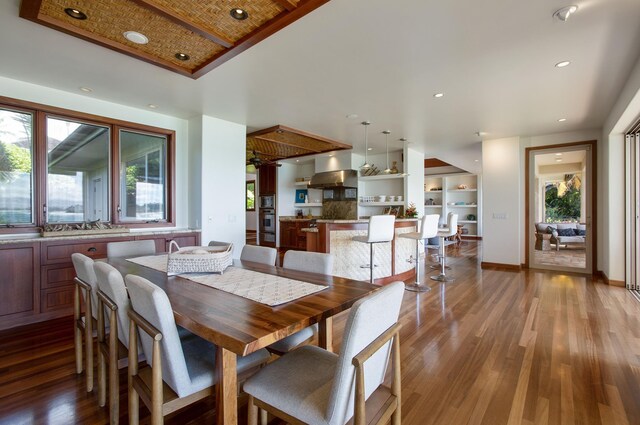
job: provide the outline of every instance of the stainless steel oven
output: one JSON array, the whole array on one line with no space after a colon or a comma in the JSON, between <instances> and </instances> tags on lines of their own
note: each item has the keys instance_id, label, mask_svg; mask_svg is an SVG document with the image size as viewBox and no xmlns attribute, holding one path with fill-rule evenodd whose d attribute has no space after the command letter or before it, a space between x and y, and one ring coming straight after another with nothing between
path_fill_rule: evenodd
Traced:
<instances>
[{"instance_id":1,"label":"stainless steel oven","mask_svg":"<svg viewBox=\"0 0 640 425\"><path fill-rule=\"evenodd\" d=\"M275 196L273 195L266 195L264 196L260 196L260 208L272 209L275 208Z\"/></svg>"},{"instance_id":2,"label":"stainless steel oven","mask_svg":"<svg viewBox=\"0 0 640 425\"><path fill-rule=\"evenodd\" d=\"M267 233L274 233L276 229L275 215L274 210L266 209L260 209L260 231Z\"/></svg>"}]
</instances>

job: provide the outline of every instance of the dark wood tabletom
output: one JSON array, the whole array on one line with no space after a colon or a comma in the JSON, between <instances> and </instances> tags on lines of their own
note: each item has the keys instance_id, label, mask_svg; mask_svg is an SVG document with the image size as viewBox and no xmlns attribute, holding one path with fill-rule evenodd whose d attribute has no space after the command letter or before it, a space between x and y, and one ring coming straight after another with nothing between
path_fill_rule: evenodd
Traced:
<instances>
[{"instance_id":1,"label":"dark wood tabletom","mask_svg":"<svg viewBox=\"0 0 640 425\"><path fill-rule=\"evenodd\" d=\"M332 350L331 338L332 334L331 317L350 308L355 302L380 288L366 282L274 267L246 261L234 260L233 266L311 283L326 285L327 289L278 306L272 307L177 276L168 277L166 273L131 262L123 258L113 258L105 260L124 274L134 274L144 277L165 290L171 303L177 324L217 345L216 363L222 380L217 387L217 409L218 423L232 425L237 423L237 378L235 373L237 356L250 354L302 329L316 323L320 325L319 344L327 349Z\"/></svg>"}]
</instances>

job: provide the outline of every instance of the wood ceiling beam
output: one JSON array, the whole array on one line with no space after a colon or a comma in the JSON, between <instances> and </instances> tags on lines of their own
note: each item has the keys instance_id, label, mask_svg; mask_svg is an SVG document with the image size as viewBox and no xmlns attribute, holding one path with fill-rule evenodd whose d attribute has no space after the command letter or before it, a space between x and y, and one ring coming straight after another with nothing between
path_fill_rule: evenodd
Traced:
<instances>
[{"instance_id":1,"label":"wood ceiling beam","mask_svg":"<svg viewBox=\"0 0 640 425\"><path fill-rule=\"evenodd\" d=\"M352 149L352 146L344 143L340 142L318 135L299 130L289 127L282 125L278 125L253 132L247 135L247 137L257 137L266 134L279 131L287 132L292 133L327 143L331 144L336 146L336 150L343 149Z\"/></svg>"},{"instance_id":2,"label":"wood ceiling beam","mask_svg":"<svg viewBox=\"0 0 640 425\"><path fill-rule=\"evenodd\" d=\"M452 165L439 159L435 158L428 158L424 160L424 167L427 168L450 166Z\"/></svg>"},{"instance_id":3,"label":"wood ceiling beam","mask_svg":"<svg viewBox=\"0 0 640 425\"><path fill-rule=\"evenodd\" d=\"M169 9L157 4L150 0L131 0L135 3L151 11L156 13L185 28L229 49L234 46L234 42L226 36L211 29L203 27L195 23L188 20Z\"/></svg>"},{"instance_id":4,"label":"wood ceiling beam","mask_svg":"<svg viewBox=\"0 0 640 425\"><path fill-rule=\"evenodd\" d=\"M254 136L254 138L268 142L288 146L304 151L308 151L309 153L310 154L315 153L319 153L324 152L323 150L313 149L312 149L308 147L303 147L297 144L292 143L285 141L276 139L272 139L264 136ZM334 149L329 149L332 150Z\"/></svg>"},{"instance_id":5,"label":"wood ceiling beam","mask_svg":"<svg viewBox=\"0 0 640 425\"><path fill-rule=\"evenodd\" d=\"M274 0L274 2L280 5L289 11L294 10L297 6L297 5L294 1L290 0Z\"/></svg>"}]
</instances>

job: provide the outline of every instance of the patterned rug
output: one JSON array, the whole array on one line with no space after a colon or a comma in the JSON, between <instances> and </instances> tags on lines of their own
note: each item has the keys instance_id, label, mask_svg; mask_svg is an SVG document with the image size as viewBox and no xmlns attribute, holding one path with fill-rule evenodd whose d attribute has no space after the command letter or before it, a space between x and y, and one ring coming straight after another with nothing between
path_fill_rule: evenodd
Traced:
<instances>
[{"instance_id":1,"label":"patterned rug","mask_svg":"<svg viewBox=\"0 0 640 425\"><path fill-rule=\"evenodd\" d=\"M327 286L305 282L231 266L227 268L223 274L208 273L204 274L184 274L180 277L264 304L271 306L275 306L286 303L323 290L327 288ZM166 272L167 255L157 255L132 258L127 260L156 270Z\"/></svg>"}]
</instances>

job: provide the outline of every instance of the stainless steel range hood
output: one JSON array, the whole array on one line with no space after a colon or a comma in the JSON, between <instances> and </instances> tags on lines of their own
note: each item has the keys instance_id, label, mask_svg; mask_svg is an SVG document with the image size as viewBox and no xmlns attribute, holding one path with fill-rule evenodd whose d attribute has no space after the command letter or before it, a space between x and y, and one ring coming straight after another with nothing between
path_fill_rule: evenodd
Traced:
<instances>
[{"instance_id":1,"label":"stainless steel range hood","mask_svg":"<svg viewBox=\"0 0 640 425\"><path fill-rule=\"evenodd\" d=\"M312 177L308 187L313 188L329 188L336 187L357 188L357 170L339 170L341 171L336 171L317 173Z\"/></svg>"}]
</instances>

